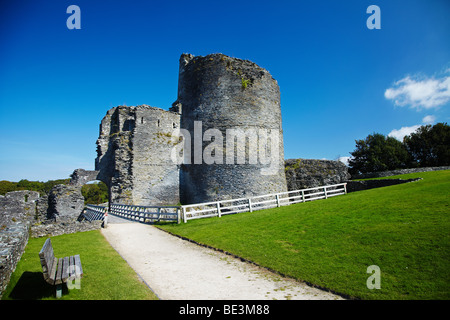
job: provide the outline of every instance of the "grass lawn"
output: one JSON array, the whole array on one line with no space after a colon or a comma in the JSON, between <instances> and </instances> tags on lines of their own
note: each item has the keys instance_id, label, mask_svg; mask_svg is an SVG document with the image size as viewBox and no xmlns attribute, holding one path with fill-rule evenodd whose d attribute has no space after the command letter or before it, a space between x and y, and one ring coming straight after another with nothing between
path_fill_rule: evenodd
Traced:
<instances>
[{"instance_id":1,"label":"grass lawn","mask_svg":"<svg viewBox=\"0 0 450 320\"><path fill-rule=\"evenodd\" d=\"M81 288L69 290L63 285L63 295L59 300L158 300L153 292L142 282L131 268L109 244L100 232L99 230L51 237L54 253L57 258L76 254L80 255L84 275L81 281ZM8 286L3 296L4 300L18 299L23 300L54 300L56 287L48 284L43 280L42 269L38 254L47 238L30 238L21 259L12 275Z\"/></svg>"},{"instance_id":2,"label":"grass lawn","mask_svg":"<svg viewBox=\"0 0 450 320\"><path fill-rule=\"evenodd\" d=\"M260 211L206 219L192 220L187 223L160 225L162 229L232 253L296 279L309 282L353 298L368 299L450 299L450 293L450 170L402 175L404 179L420 177L424 180L405 184L356 192L333 198ZM369 275L366 268L376 264L381 270L381 289L368 289L366 283Z\"/></svg>"}]
</instances>

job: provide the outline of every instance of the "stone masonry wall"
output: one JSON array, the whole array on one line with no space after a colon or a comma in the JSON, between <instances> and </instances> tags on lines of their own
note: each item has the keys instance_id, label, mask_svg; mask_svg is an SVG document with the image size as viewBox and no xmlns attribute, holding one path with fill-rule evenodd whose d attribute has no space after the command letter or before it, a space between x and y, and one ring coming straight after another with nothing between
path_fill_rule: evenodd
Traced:
<instances>
[{"instance_id":1,"label":"stone masonry wall","mask_svg":"<svg viewBox=\"0 0 450 320\"><path fill-rule=\"evenodd\" d=\"M100 129L100 136L97 142L97 151L96 168L99 172L98 178L109 186L110 190L111 202L130 204L132 203L132 192L133 188L132 181L132 131L134 128L134 116L131 108L127 107L119 106L108 111L106 116L103 118Z\"/></svg>"},{"instance_id":2,"label":"stone masonry wall","mask_svg":"<svg viewBox=\"0 0 450 320\"><path fill-rule=\"evenodd\" d=\"M135 126L132 139L133 147L132 170L133 188L132 195L134 204L175 205L180 202L179 197L179 166L171 158L171 152L178 139L172 136L174 130L180 127L180 115L177 113L147 106L142 106L135 109Z\"/></svg>"},{"instance_id":3,"label":"stone masonry wall","mask_svg":"<svg viewBox=\"0 0 450 320\"><path fill-rule=\"evenodd\" d=\"M31 223L37 217L36 206L36 201L39 197L39 193L34 191L15 191L4 194L6 196L0 196L0 298L8 283L11 275L21 257L28 240L29 234L29 230Z\"/></svg>"},{"instance_id":4,"label":"stone masonry wall","mask_svg":"<svg viewBox=\"0 0 450 320\"><path fill-rule=\"evenodd\" d=\"M336 184L347 182L350 178L347 166L340 161L305 159L289 159L285 161L285 170L288 190L296 190L320 186Z\"/></svg>"},{"instance_id":5,"label":"stone masonry wall","mask_svg":"<svg viewBox=\"0 0 450 320\"><path fill-rule=\"evenodd\" d=\"M75 221L79 216L82 212L84 208L84 198L81 192L81 187L77 186L67 185L60 184L53 187L50 192L48 196L48 200L49 208L47 218L56 221Z\"/></svg>"},{"instance_id":6,"label":"stone masonry wall","mask_svg":"<svg viewBox=\"0 0 450 320\"><path fill-rule=\"evenodd\" d=\"M75 169L71 176L70 185L78 186L82 186L88 182L95 180L97 180L98 172L93 170Z\"/></svg>"},{"instance_id":7,"label":"stone masonry wall","mask_svg":"<svg viewBox=\"0 0 450 320\"><path fill-rule=\"evenodd\" d=\"M6 225L2 225L2 229L0 231L0 300L9 282L11 275L16 268L17 264L21 257L28 241L29 233L27 223L19 222Z\"/></svg>"},{"instance_id":8,"label":"stone masonry wall","mask_svg":"<svg viewBox=\"0 0 450 320\"><path fill-rule=\"evenodd\" d=\"M175 142L172 138L172 133L180 124L180 116L177 112L166 111L158 108L142 105L143 106L131 107L120 106L109 110L101 122L99 139L97 141L97 150L96 169L99 173L97 178L106 183L110 188L111 203L119 203L141 205L171 205L179 203L179 168L170 158L172 148Z\"/></svg>"}]
</instances>

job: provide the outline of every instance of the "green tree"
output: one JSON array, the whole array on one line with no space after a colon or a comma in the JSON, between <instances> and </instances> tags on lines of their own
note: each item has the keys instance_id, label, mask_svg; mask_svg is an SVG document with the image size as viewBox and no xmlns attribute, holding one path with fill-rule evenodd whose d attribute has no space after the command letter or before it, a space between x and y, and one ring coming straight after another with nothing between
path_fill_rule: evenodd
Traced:
<instances>
[{"instance_id":1,"label":"green tree","mask_svg":"<svg viewBox=\"0 0 450 320\"><path fill-rule=\"evenodd\" d=\"M18 189L21 190L40 191L42 184L42 182L36 181L30 181L25 179L21 179L17 184Z\"/></svg>"},{"instance_id":2,"label":"green tree","mask_svg":"<svg viewBox=\"0 0 450 320\"><path fill-rule=\"evenodd\" d=\"M431 166L446 166L450 165L450 127L445 123L438 123L433 126L431 125L426 125L419 127L416 131L408 136L405 136L403 142L411 157L416 166L424 167Z\"/></svg>"},{"instance_id":3,"label":"green tree","mask_svg":"<svg viewBox=\"0 0 450 320\"><path fill-rule=\"evenodd\" d=\"M87 184L82 187L81 192L85 199L85 204L99 204L103 203L108 202L108 187L102 182L97 183Z\"/></svg>"},{"instance_id":4,"label":"green tree","mask_svg":"<svg viewBox=\"0 0 450 320\"><path fill-rule=\"evenodd\" d=\"M19 190L17 188L17 184L16 182L12 182L4 180L0 181L0 195L4 195L8 192L15 191Z\"/></svg>"},{"instance_id":5,"label":"green tree","mask_svg":"<svg viewBox=\"0 0 450 320\"><path fill-rule=\"evenodd\" d=\"M378 133L369 134L364 140L356 140L356 147L355 151L351 152L352 157L349 161L349 172L352 174L364 173L391 170L408 167L410 161L410 157L404 145L399 141L392 137L387 137Z\"/></svg>"}]
</instances>

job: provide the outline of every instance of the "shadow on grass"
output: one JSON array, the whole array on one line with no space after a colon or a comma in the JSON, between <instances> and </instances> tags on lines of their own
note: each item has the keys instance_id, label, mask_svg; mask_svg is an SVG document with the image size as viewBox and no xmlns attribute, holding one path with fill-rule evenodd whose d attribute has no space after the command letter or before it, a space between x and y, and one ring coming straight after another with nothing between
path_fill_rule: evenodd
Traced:
<instances>
[{"instance_id":1,"label":"shadow on grass","mask_svg":"<svg viewBox=\"0 0 450 320\"><path fill-rule=\"evenodd\" d=\"M15 286L7 298L17 300L39 300L44 298L55 297L56 291L56 287L49 284L44 280L42 272L24 272L19 279ZM63 295L69 291L65 285L62 288L62 293Z\"/></svg>"}]
</instances>

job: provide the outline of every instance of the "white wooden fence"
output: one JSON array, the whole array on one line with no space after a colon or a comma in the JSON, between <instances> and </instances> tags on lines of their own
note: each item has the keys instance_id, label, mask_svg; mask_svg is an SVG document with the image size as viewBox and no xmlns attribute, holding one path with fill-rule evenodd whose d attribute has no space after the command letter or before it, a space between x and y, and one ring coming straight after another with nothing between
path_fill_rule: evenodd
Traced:
<instances>
[{"instance_id":1,"label":"white wooden fence","mask_svg":"<svg viewBox=\"0 0 450 320\"><path fill-rule=\"evenodd\" d=\"M120 204L112 204L110 209L110 213L124 218L141 222L170 221L177 221L177 223L180 223L180 206L140 206Z\"/></svg>"},{"instance_id":2,"label":"white wooden fence","mask_svg":"<svg viewBox=\"0 0 450 320\"><path fill-rule=\"evenodd\" d=\"M182 217L185 224L188 220L211 217L220 217L227 214L233 214L243 212L250 212L258 210L288 205L303 202L329 198L335 196L347 194L346 183L338 184L311 188L285 192L245 198L226 200L220 201L186 205L181 206Z\"/></svg>"},{"instance_id":3,"label":"white wooden fence","mask_svg":"<svg viewBox=\"0 0 450 320\"><path fill-rule=\"evenodd\" d=\"M248 212L298 203L322 199L347 194L346 183L331 185L285 192L258 196L248 198L243 198L203 203L178 206L142 206L119 204L111 204L110 213L127 219L143 222L175 221L179 224L182 218L185 223L189 220L212 217L221 217L222 215L233 214L243 212ZM94 210L107 209L103 207L89 206ZM104 215L106 211L102 211Z\"/></svg>"},{"instance_id":4,"label":"white wooden fence","mask_svg":"<svg viewBox=\"0 0 450 320\"><path fill-rule=\"evenodd\" d=\"M104 220L105 216L108 212L108 208L107 207L92 205L88 204L85 210L82 214L82 215L85 219L89 221L100 220Z\"/></svg>"}]
</instances>

